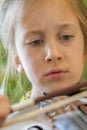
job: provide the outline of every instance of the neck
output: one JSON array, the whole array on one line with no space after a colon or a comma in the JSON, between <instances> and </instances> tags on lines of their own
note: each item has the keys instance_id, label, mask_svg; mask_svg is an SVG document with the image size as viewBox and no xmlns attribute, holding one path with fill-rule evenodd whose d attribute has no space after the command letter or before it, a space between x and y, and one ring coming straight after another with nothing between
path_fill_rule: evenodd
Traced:
<instances>
[{"instance_id":1,"label":"neck","mask_svg":"<svg viewBox=\"0 0 87 130\"><path fill-rule=\"evenodd\" d=\"M30 98L32 99L36 99L36 98L44 95L42 90L37 87L33 87L32 92Z\"/></svg>"}]
</instances>

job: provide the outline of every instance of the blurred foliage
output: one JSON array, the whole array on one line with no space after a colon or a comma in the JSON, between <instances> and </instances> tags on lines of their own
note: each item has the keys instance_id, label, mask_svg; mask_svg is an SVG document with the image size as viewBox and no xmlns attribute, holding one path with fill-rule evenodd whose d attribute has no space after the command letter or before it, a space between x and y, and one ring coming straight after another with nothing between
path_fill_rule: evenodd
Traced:
<instances>
[{"instance_id":1,"label":"blurred foliage","mask_svg":"<svg viewBox=\"0 0 87 130\"><path fill-rule=\"evenodd\" d=\"M1 89L2 90L2 87L4 90L4 94L5 94L9 97L11 105L12 104L16 102L20 101L20 99L25 92L26 94L26 92L31 90L31 85L25 74L26 73L21 74L21 80L17 74L17 77L10 75L8 77L6 81L6 84L3 86L3 83L5 74L7 59L7 54L5 49L4 51L4 47L3 49L2 45L0 41L0 87ZM1 91L0 92L1 93L3 92ZM21 85L23 86L20 86Z\"/></svg>"},{"instance_id":2,"label":"blurred foliage","mask_svg":"<svg viewBox=\"0 0 87 130\"><path fill-rule=\"evenodd\" d=\"M20 101L20 99L23 95L24 94L28 91L32 90L31 89L31 85L25 74L26 73L21 74L21 81L20 78L17 77L15 80L15 77L11 77L9 76L7 83L8 81L6 88L6 92L10 100L11 105L12 104L16 102ZM20 86L21 85L23 86Z\"/></svg>"},{"instance_id":3,"label":"blurred foliage","mask_svg":"<svg viewBox=\"0 0 87 130\"><path fill-rule=\"evenodd\" d=\"M85 4L87 4L87 0L84 0Z\"/></svg>"},{"instance_id":4,"label":"blurred foliage","mask_svg":"<svg viewBox=\"0 0 87 130\"><path fill-rule=\"evenodd\" d=\"M81 79L81 81L87 80L87 63L85 63L84 66L83 73Z\"/></svg>"},{"instance_id":5,"label":"blurred foliage","mask_svg":"<svg viewBox=\"0 0 87 130\"><path fill-rule=\"evenodd\" d=\"M6 50L5 52L2 46L2 44L0 44L0 85L3 78L4 70L4 69L6 62L7 58L6 60Z\"/></svg>"}]
</instances>

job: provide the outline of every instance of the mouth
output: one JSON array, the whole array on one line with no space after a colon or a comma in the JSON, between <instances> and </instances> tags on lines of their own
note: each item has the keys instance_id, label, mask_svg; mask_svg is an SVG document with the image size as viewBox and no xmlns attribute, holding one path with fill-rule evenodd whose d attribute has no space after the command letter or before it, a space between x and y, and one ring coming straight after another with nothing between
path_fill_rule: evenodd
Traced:
<instances>
[{"instance_id":1,"label":"mouth","mask_svg":"<svg viewBox=\"0 0 87 130\"><path fill-rule=\"evenodd\" d=\"M52 70L46 73L45 76L49 79L59 79L64 77L68 71L66 70L58 69L54 69L56 70Z\"/></svg>"}]
</instances>

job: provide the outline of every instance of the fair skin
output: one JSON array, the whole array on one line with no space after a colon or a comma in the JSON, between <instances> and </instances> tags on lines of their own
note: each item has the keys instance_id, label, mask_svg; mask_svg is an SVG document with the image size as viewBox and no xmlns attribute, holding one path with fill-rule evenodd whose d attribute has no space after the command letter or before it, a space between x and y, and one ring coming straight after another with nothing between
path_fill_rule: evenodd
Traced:
<instances>
[{"instance_id":1,"label":"fair skin","mask_svg":"<svg viewBox=\"0 0 87 130\"><path fill-rule=\"evenodd\" d=\"M33 90L33 94L34 96L37 91L37 89L39 89L44 92L47 93L58 90L62 89L78 82L80 79L82 73L83 67L83 63L84 57L83 59L84 51L84 40L82 32L79 23L78 19L74 13L69 6L65 4L64 0L60 1L54 0L49 1L40 2L40 4L34 5L35 10L28 11L30 10L29 3L25 4L26 9L28 13L25 13L25 14L21 21L17 25L15 33L15 43L19 58L18 57L19 61L23 65L25 72L30 80L32 84Z\"/></svg>"},{"instance_id":2,"label":"fair skin","mask_svg":"<svg viewBox=\"0 0 87 130\"><path fill-rule=\"evenodd\" d=\"M4 96L5 95L0 95L0 127L7 116L10 112L10 105L8 97Z\"/></svg>"},{"instance_id":3,"label":"fair skin","mask_svg":"<svg viewBox=\"0 0 87 130\"><path fill-rule=\"evenodd\" d=\"M80 27L78 18L76 16L72 10L69 6L65 4L64 0L59 1L57 0L51 0L50 2L48 0L44 1L38 1L40 2L31 9L28 2L30 2L31 1L26 1L25 6L25 8L28 13L25 13L24 17L16 24L15 33L15 47L18 56L14 58L15 61L18 67L21 63L23 67L22 71L24 70L27 76L31 82L32 84L32 97L35 98L41 95L37 89L42 91L46 93L48 93L68 87L73 84L77 83L80 79L83 70L84 52L84 40L82 32ZM9 113L10 111L9 102L7 102L7 105L9 109L4 109ZM7 115L5 112L4 117L4 119ZM0 106L0 112L1 110L1 104Z\"/></svg>"}]
</instances>

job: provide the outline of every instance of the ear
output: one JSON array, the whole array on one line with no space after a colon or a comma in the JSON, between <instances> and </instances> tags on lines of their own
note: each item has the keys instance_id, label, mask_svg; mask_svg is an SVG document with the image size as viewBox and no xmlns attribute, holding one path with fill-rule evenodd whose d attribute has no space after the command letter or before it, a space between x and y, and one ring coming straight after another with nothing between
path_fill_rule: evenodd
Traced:
<instances>
[{"instance_id":1,"label":"ear","mask_svg":"<svg viewBox=\"0 0 87 130\"><path fill-rule=\"evenodd\" d=\"M16 56L15 59L15 67L18 72L24 72L24 69L18 56Z\"/></svg>"}]
</instances>

